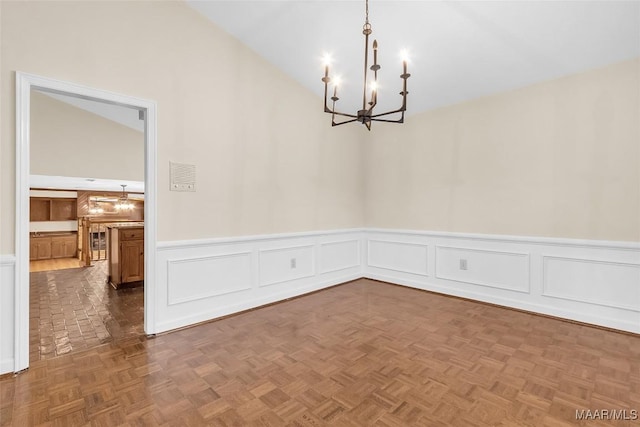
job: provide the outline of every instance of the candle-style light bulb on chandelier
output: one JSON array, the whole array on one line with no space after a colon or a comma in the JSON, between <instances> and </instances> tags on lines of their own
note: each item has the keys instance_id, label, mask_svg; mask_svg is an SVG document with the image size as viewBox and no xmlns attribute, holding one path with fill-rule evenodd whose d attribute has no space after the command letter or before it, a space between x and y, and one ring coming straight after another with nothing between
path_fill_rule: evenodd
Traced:
<instances>
[{"instance_id":1,"label":"candle-style light bulb on chandelier","mask_svg":"<svg viewBox=\"0 0 640 427\"><path fill-rule=\"evenodd\" d=\"M373 53L373 64L369 67L368 61L369 47L369 37L372 33L371 25L369 22L369 13L368 0L365 0L365 21L362 32L365 37L364 66L364 76L362 110L358 110L356 114L343 113L336 110L336 103L339 99L337 96L338 79L334 79L334 85L333 96L330 98L333 104L330 109L328 105L328 84L332 80L329 74L329 58L325 55L325 65L324 76L322 80L324 83L324 112L332 115L332 126L336 126L357 121L365 125L368 130L371 130L371 123L374 121L394 123L403 123L406 109L407 89L407 79L411 76L407 71L407 59L405 53L402 60L403 66L403 73L399 76L403 81L401 94L402 98L402 103L400 108L382 113L374 113L374 109L377 103L377 98L378 86L377 82L378 72L381 67L377 62L378 46L377 40L374 40L372 45ZM395 120L383 117L388 116L393 114L400 114L400 118ZM335 122L336 116L341 116L349 118L341 122ZM373 72L373 79L370 83L367 79L369 70ZM366 97L370 92L370 98Z\"/></svg>"}]
</instances>

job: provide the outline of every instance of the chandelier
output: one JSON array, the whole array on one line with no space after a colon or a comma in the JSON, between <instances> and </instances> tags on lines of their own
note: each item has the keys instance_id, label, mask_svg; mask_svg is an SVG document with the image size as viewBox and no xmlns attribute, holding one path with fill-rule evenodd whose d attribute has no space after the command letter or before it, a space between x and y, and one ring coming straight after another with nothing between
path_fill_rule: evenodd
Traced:
<instances>
[{"instance_id":1,"label":"chandelier","mask_svg":"<svg viewBox=\"0 0 640 427\"><path fill-rule=\"evenodd\" d=\"M121 211L133 210L134 209L134 205L133 204L129 202L128 196L125 191L126 185L121 185L122 189L122 194L120 198L118 200L115 206L116 210Z\"/></svg>"},{"instance_id":2,"label":"chandelier","mask_svg":"<svg viewBox=\"0 0 640 427\"><path fill-rule=\"evenodd\" d=\"M377 62L378 44L375 38L372 45L373 53L373 63L370 68L368 65L369 43L369 37L372 33L371 25L369 22L369 13L368 0L365 0L365 21L362 32L365 37L364 66L364 76L362 109L358 110L356 114L343 113L336 110L336 103L339 99L337 96L337 88L339 81L335 79L333 87L332 105L329 109L327 100L328 92L328 85L331 80L329 76L329 58L325 54L325 63L324 76L322 80L324 83L324 112L332 115L332 126L336 126L357 121L365 125L368 130L371 131L371 122L376 121L381 122L400 123L404 123L404 114L406 110L407 86L407 79L411 76L407 71L407 60L406 53L403 53L403 73L399 76L403 81L401 94L402 98L402 103L400 108L382 113L374 113L374 109L377 103L377 97L378 87L377 80L378 72L381 67ZM400 113L400 118L395 120L382 117ZM349 118L339 123L335 121L336 116L341 116ZM369 70L373 72L373 79L370 83L367 79ZM370 92L370 98L366 97Z\"/></svg>"},{"instance_id":3,"label":"chandelier","mask_svg":"<svg viewBox=\"0 0 640 427\"><path fill-rule=\"evenodd\" d=\"M94 199L93 202L93 206L89 209L89 213L93 215L101 214L104 213L104 209L100 205L98 200Z\"/></svg>"}]
</instances>

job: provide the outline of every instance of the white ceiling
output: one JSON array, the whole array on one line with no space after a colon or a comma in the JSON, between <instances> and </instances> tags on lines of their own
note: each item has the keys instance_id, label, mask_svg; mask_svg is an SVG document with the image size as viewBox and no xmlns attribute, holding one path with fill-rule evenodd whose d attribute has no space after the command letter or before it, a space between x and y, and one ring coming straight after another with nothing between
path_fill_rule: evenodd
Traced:
<instances>
[{"instance_id":1,"label":"white ceiling","mask_svg":"<svg viewBox=\"0 0 640 427\"><path fill-rule=\"evenodd\" d=\"M400 107L401 73L400 49L406 48L411 54L408 108L411 114L515 88L640 56L640 1L395 1L371 0L369 5L373 36L379 42L380 83L378 111ZM313 1L301 0L279 1L202 1L188 0L188 4L319 96L323 95L321 56L328 51L333 57L332 73L343 76L338 107L347 112L355 112L362 102L362 88L364 1Z\"/></svg>"},{"instance_id":2,"label":"white ceiling","mask_svg":"<svg viewBox=\"0 0 640 427\"><path fill-rule=\"evenodd\" d=\"M144 120L140 120L139 115L139 110L134 108L84 98L45 91L35 90L50 97L73 106L79 108L130 128L142 133L144 132Z\"/></svg>"}]
</instances>

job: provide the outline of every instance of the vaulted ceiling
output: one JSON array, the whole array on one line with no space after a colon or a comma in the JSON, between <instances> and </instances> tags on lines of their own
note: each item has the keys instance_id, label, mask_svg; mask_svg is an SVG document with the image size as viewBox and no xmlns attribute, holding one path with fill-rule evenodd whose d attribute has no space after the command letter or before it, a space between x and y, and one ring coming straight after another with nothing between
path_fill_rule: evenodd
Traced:
<instances>
[{"instance_id":1,"label":"vaulted ceiling","mask_svg":"<svg viewBox=\"0 0 640 427\"><path fill-rule=\"evenodd\" d=\"M400 102L401 74L400 50L404 48L410 52L409 109L411 114L571 74L640 56L640 1L393 1L371 0L369 5L373 36L379 42L380 83L379 108L397 108ZM342 76L343 84L339 91L341 109L355 112L361 103L362 89L364 1L311 1L301 0L279 1L200 1L188 0L188 4L320 97L323 93L321 56L327 51L334 59L330 74Z\"/></svg>"}]
</instances>

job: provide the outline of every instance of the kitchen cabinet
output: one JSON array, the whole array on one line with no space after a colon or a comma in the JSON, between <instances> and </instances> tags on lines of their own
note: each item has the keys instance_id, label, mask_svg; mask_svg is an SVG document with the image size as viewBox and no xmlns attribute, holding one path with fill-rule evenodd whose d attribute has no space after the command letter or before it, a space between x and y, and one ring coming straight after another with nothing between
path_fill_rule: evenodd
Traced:
<instances>
[{"instance_id":1,"label":"kitchen cabinet","mask_svg":"<svg viewBox=\"0 0 640 427\"><path fill-rule=\"evenodd\" d=\"M30 260L50 259L52 251L52 242L50 237L30 237Z\"/></svg>"},{"instance_id":2,"label":"kitchen cabinet","mask_svg":"<svg viewBox=\"0 0 640 427\"><path fill-rule=\"evenodd\" d=\"M56 237L51 237L51 258L62 258L75 257L77 254L77 240L76 236L60 236Z\"/></svg>"},{"instance_id":3,"label":"kitchen cabinet","mask_svg":"<svg viewBox=\"0 0 640 427\"><path fill-rule=\"evenodd\" d=\"M55 233L39 233L30 236L30 260L38 260L56 258L68 258L77 256L77 234L73 233L67 233L63 234Z\"/></svg>"},{"instance_id":4,"label":"kitchen cabinet","mask_svg":"<svg viewBox=\"0 0 640 427\"><path fill-rule=\"evenodd\" d=\"M65 221L77 219L77 203L76 199L70 198L52 198L30 197L30 221Z\"/></svg>"},{"instance_id":5,"label":"kitchen cabinet","mask_svg":"<svg viewBox=\"0 0 640 427\"><path fill-rule=\"evenodd\" d=\"M133 286L142 284L144 279L144 229L141 223L124 223L119 224L107 224L108 260L109 281L113 287L117 289L126 285Z\"/></svg>"}]
</instances>

